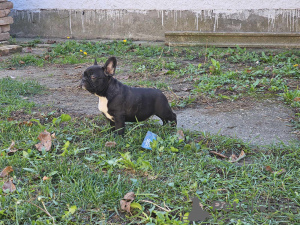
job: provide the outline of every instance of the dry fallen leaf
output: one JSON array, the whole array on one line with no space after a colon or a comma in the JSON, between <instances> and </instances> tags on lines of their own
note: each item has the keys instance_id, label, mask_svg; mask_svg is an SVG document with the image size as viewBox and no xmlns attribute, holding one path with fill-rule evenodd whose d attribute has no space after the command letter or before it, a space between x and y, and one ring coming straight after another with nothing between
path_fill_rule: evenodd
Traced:
<instances>
[{"instance_id":1,"label":"dry fallen leaf","mask_svg":"<svg viewBox=\"0 0 300 225\"><path fill-rule=\"evenodd\" d=\"M296 97L295 96L294 101L300 102L300 97Z\"/></svg>"},{"instance_id":2,"label":"dry fallen leaf","mask_svg":"<svg viewBox=\"0 0 300 225\"><path fill-rule=\"evenodd\" d=\"M52 135L51 133L51 137L54 139L56 139L55 133L53 133Z\"/></svg>"},{"instance_id":3,"label":"dry fallen leaf","mask_svg":"<svg viewBox=\"0 0 300 225\"><path fill-rule=\"evenodd\" d=\"M135 199L135 195L134 192L128 192L124 197L122 200L120 200L121 209L125 211L130 212L130 206L131 202Z\"/></svg>"},{"instance_id":4,"label":"dry fallen leaf","mask_svg":"<svg viewBox=\"0 0 300 225\"><path fill-rule=\"evenodd\" d=\"M4 178L6 176L11 172L13 171L12 166L8 166L4 168L0 174L0 177Z\"/></svg>"},{"instance_id":5,"label":"dry fallen leaf","mask_svg":"<svg viewBox=\"0 0 300 225\"><path fill-rule=\"evenodd\" d=\"M43 151L41 150L45 149L45 151L49 151L51 148L51 138L50 133L45 130L45 131L40 133L38 137L38 138L41 142L35 145L35 146L38 150L39 151Z\"/></svg>"},{"instance_id":6,"label":"dry fallen leaf","mask_svg":"<svg viewBox=\"0 0 300 225\"><path fill-rule=\"evenodd\" d=\"M238 158L237 159L235 154L234 156L234 154L230 157L229 162L236 162L240 160L246 156L245 152L242 150Z\"/></svg>"},{"instance_id":7,"label":"dry fallen leaf","mask_svg":"<svg viewBox=\"0 0 300 225\"><path fill-rule=\"evenodd\" d=\"M43 181L51 179L49 177L45 176L43 177Z\"/></svg>"},{"instance_id":8,"label":"dry fallen leaf","mask_svg":"<svg viewBox=\"0 0 300 225\"><path fill-rule=\"evenodd\" d=\"M230 161L233 161L237 159L237 156L234 154L232 154L229 158Z\"/></svg>"},{"instance_id":9,"label":"dry fallen leaf","mask_svg":"<svg viewBox=\"0 0 300 225\"><path fill-rule=\"evenodd\" d=\"M178 130L177 133L178 139L180 140L184 140L185 138L185 136L182 130Z\"/></svg>"},{"instance_id":10,"label":"dry fallen leaf","mask_svg":"<svg viewBox=\"0 0 300 225\"><path fill-rule=\"evenodd\" d=\"M214 151L210 151L210 153L212 153L223 158L228 158L228 157L220 153Z\"/></svg>"},{"instance_id":11,"label":"dry fallen leaf","mask_svg":"<svg viewBox=\"0 0 300 225\"><path fill-rule=\"evenodd\" d=\"M30 127L34 124L32 122L28 121L24 121L18 124L20 125L18 126L25 125L27 126Z\"/></svg>"},{"instance_id":12,"label":"dry fallen leaf","mask_svg":"<svg viewBox=\"0 0 300 225\"><path fill-rule=\"evenodd\" d=\"M20 59L19 64L25 64L25 62L21 60Z\"/></svg>"},{"instance_id":13,"label":"dry fallen leaf","mask_svg":"<svg viewBox=\"0 0 300 225\"><path fill-rule=\"evenodd\" d=\"M4 183L2 188L3 190L4 191L9 190L9 192L12 192L16 190L16 188L12 181L12 179L9 179L8 181Z\"/></svg>"},{"instance_id":14,"label":"dry fallen leaf","mask_svg":"<svg viewBox=\"0 0 300 225\"><path fill-rule=\"evenodd\" d=\"M278 175L280 175L286 172L287 171L283 168L278 171L276 172L272 172Z\"/></svg>"},{"instance_id":15,"label":"dry fallen leaf","mask_svg":"<svg viewBox=\"0 0 300 225\"><path fill-rule=\"evenodd\" d=\"M266 171L271 172L273 172L271 167L269 166L267 166L265 167Z\"/></svg>"},{"instance_id":16,"label":"dry fallen leaf","mask_svg":"<svg viewBox=\"0 0 300 225\"><path fill-rule=\"evenodd\" d=\"M13 153L19 150L14 147L15 146L15 142L13 140L9 148L8 149L7 155L8 154Z\"/></svg>"},{"instance_id":17,"label":"dry fallen leaf","mask_svg":"<svg viewBox=\"0 0 300 225\"><path fill-rule=\"evenodd\" d=\"M287 171L283 168L282 168L278 171L273 171L270 166L266 166L265 168L267 171L277 175L280 175L286 172Z\"/></svg>"},{"instance_id":18,"label":"dry fallen leaf","mask_svg":"<svg viewBox=\"0 0 300 225\"><path fill-rule=\"evenodd\" d=\"M115 147L116 146L116 142L106 142L105 145L105 147Z\"/></svg>"}]
</instances>

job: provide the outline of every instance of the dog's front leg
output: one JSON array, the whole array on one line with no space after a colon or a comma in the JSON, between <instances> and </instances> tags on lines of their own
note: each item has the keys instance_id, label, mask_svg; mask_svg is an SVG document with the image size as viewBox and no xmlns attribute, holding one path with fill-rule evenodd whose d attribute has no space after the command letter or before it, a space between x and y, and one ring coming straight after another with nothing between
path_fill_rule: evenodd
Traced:
<instances>
[{"instance_id":1,"label":"dog's front leg","mask_svg":"<svg viewBox=\"0 0 300 225\"><path fill-rule=\"evenodd\" d=\"M125 127L125 116L123 115L117 115L114 117L115 121L115 129L118 135L124 135Z\"/></svg>"},{"instance_id":2,"label":"dog's front leg","mask_svg":"<svg viewBox=\"0 0 300 225\"><path fill-rule=\"evenodd\" d=\"M115 130L115 122L108 119L109 123L110 123L110 127L109 132L114 132Z\"/></svg>"}]
</instances>

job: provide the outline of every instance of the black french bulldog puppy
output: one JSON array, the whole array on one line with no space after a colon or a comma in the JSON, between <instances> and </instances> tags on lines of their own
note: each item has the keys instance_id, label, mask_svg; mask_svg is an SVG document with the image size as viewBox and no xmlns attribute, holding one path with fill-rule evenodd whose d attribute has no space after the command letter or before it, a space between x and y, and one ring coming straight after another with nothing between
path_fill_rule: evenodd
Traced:
<instances>
[{"instance_id":1,"label":"black french bulldog puppy","mask_svg":"<svg viewBox=\"0 0 300 225\"><path fill-rule=\"evenodd\" d=\"M99 103L98 108L106 117L110 122L112 129L117 131L117 134L124 135L125 122L130 122L143 121L154 115L158 116L163 122L164 125L169 121L177 125L176 115L172 110L165 95L159 89L145 88L138 88L126 86L114 78L117 62L116 57L110 57L103 67L98 65L97 64L96 59L93 66L89 67L84 71L81 83L82 88L86 89L91 93L97 95L99 98Z\"/></svg>"}]
</instances>

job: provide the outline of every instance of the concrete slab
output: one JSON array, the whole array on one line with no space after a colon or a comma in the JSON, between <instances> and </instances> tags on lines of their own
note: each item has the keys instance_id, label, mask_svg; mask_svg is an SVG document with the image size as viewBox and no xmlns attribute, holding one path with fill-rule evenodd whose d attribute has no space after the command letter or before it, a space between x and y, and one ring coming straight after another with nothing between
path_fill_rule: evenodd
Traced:
<instances>
[{"instance_id":1,"label":"concrete slab","mask_svg":"<svg viewBox=\"0 0 300 225\"><path fill-rule=\"evenodd\" d=\"M18 52L22 52L22 47L18 45L2 45L4 46L0 46L0 56L3 56Z\"/></svg>"},{"instance_id":2,"label":"concrete slab","mask_svg":"<svg viewBox=\"0 0 300 225\"><path fill-rule=\"evenodd\" d=\"M300 33L279 33L261 32L257 33L251 32L199 32L193 31L187 32L177 31L165 32L165 44L172 46L205 46L228 47L233 47L237 46L244 47L254 47L263 48L267 47L272 48L300 48Z\"/></svg>"}]
</instances>

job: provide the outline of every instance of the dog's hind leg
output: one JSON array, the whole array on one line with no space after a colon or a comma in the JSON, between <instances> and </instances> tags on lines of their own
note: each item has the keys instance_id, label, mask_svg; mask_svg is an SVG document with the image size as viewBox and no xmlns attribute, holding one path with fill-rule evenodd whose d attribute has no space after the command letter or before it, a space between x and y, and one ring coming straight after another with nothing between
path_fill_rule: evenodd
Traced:
<instances>
[{"instance_id":1,"label":"dog's hind leg","mask_svg":"<svg viewBox=\"0 0 300 225\"><path fill-rule=\"evenodd\" d=\"M156 114L156 116L157 116L162 120L163 124L164 125L168 123L169 121L173 124L171 125L176 127L177 123L177 119L176 114L172 112L171 107L169 112L168 110L168 112L163 114L164 115Z\"/></svg>"}]
</instances>

